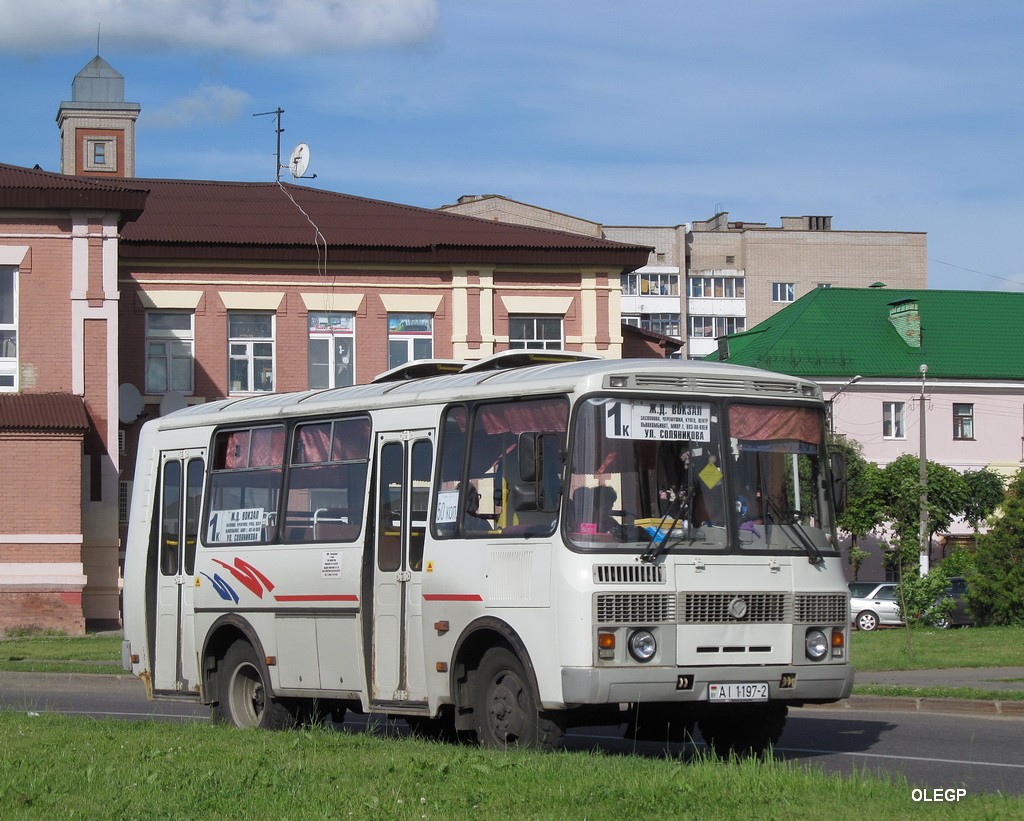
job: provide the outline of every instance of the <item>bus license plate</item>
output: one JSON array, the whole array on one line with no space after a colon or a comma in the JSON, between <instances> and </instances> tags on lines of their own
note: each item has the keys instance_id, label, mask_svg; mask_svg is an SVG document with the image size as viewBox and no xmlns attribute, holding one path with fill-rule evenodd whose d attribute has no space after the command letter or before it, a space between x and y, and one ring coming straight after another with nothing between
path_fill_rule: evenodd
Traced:
<instances>
[{"instance_id":1,"label":"bus license plate","mask_svg":"<svg viewBox=\"0 0 1024 821\"><path fill-rule=\"evenodd\" d=\"M740 701L767 701L769 694L768 683L709 683L708 697L709 701L723 701L727 702Z\"/></svg>"}]
</instances>

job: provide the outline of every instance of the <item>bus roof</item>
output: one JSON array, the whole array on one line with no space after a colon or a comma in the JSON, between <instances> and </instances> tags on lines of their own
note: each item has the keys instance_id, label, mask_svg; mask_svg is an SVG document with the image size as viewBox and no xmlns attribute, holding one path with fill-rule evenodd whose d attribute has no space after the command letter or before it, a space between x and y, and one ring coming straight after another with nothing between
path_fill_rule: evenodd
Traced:
<instances>
[{"instance_id":1,"label":"bus roof","mask_svg":"<svg viewBox=\"0 0 1024 821\"><path fill-rule=\"evenodd\" d=\"M168 429L244 422L250 420L323 415L387 407L410 407L474 399L533 395L556 392L586 392L603 390L650 393L678 392L787 398L820 399L822 393L816 382L749 367L702 360L616 359L587 358L576 361L558 361L547 364L523 364L523 357L503 357L517 366L486 366L487 360L474 361L458 372L408 379L380 381L339 388L229 398L186 407L146 424Z\"/></svg>"}]
</instances>

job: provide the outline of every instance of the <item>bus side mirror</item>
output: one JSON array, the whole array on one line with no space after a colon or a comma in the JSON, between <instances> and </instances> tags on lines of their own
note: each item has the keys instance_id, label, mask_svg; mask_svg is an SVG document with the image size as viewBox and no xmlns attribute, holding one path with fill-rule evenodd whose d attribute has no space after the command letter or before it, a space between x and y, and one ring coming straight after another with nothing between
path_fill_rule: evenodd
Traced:
<instances>
[{"instance_id":1,"label":"bus side mirror","mask_svg":"<svg viewBox=\"0 0 1024 821\"><path fill-rule=\"evenodd\" d=\"M837 517L845 513L847 506L847 469L846 454L839 452L832 452L830 456L832 479L832 492Z\"/></svg>"},{"instance_id":2,"label":"bus side mirror","mask_svg":"<svg viewBox=\"0 0 1024 821\"><path fill-rule=\"evenodd\" d=\"M525 483L533 483L537 481L542 469L542 460L543 456L541 452L542 438L537 432L524 432L519 435L517 451L518 457L518 470L520 480Z\"/></svg>"},{"instance_id":3,"label":"bus side mirror","mask_svg":"<svg viewBox=\"0 0 1024 821\"><path fill-rule=\"evenodd\" d=\"M551 433L525 432L518 437L518 468L520 482L513 487L519 506L513 505L517 510L531 510L554 511L558 505L558 490L551 482L558 482L561 456L561 447L559 435Z\"/></svg>"}]
</instances>

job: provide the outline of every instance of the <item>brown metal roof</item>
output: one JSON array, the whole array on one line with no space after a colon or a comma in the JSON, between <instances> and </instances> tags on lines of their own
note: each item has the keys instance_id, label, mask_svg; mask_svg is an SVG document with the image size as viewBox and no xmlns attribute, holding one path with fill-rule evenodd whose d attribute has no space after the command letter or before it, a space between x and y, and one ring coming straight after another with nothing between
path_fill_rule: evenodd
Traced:
<instances>
[{"instance_id":1,"label":"brown metal roof","mask_svg":"<svg viewBox=\"0 0 1024 821\"><path fill-rule=\"evenodd\" d=\"M0 430L84 432L89 430L90 422L82 398L71 394L57 393L28 394L0 394Z\"/></svg>"},{"instance_id":2,"label":"brown metal roof","mask_svg":"<svg viewBox=\"0 0 1024 821\"><path fill-rule=\"evenodd\" d=\"M120 251L123 258L216 258L278 260L318 259L326 241L329 261L365 261L461 263L485 262L539 264L602 265L631 270L647 263L648 248L576 234L498 222L290 184L171 180L135 180L150 193L142 216L124 229Z\"/></svg>"},{"instance_id":3,"label":"brown metal roof","mask_svg":"<svg viewBox=\"0 0 1024 821\"><path fill-rule=\"evenodd\" d=\"M84 208L122 211L122 219L131 219L138 215L144 207L147 195L145 187L128 180L102 180L61 174L9 165L0 163L0 209L61 209Z\"/></svg>"}]
</instances>

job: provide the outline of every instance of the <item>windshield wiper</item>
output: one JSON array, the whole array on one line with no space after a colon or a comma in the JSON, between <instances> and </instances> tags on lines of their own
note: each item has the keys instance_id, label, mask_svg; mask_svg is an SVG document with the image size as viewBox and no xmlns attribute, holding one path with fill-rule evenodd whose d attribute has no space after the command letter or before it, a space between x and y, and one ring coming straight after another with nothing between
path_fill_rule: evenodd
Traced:
<instances>
[{"instance_id":1,"label":"windshield wiper","mask_svg":"<svg viewBox=\"0 0 1024 821\"><path fill-rule=\"evenodd\" d=\"M692 495L687 487L669 508L658 525L651 534L647 545L639 557L642 562L652 562L674 544L672 533L683 518L690 524L691 517L690 512ZM671 524L666 531L665 524L672 515ZM658 540L658 534L662 534L662 538Z\"/></svg>"},{"instance_id":2,"label":"windshield wiper","mask_svg":"<svg viewBox=\"0 0 1024 821\"><path fill-rule=\"evenodd\" d=\"M794 539L807 554L809 562L814 565L823 563L824 556L800 524L798 511L782 511L777 504L770 496L766 496L767 508L766 522L773 521L780 526L789 528L790 532L794 535Z\"/></svg>"}]
</instances>

